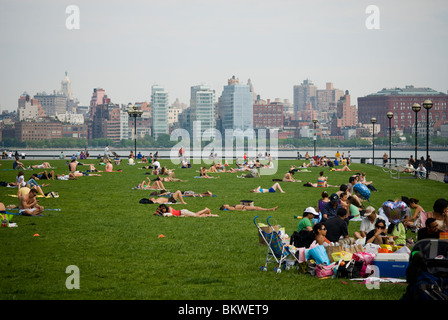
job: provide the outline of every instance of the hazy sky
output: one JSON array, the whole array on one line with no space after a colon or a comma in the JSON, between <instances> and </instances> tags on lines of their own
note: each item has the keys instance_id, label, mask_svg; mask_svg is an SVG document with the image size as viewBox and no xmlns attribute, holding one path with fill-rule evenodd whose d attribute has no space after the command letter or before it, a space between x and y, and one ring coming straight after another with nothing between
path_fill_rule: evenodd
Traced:
<instances>
[{"instance_id":1,"label":"hazy sky","mask_svg":"<svg viewBox=\"0 0 448 320\"><path fill-rule=\"evenodd\" d=\"M353 104L357 104L357 98L389 87L403 87L410 84L448 92L448 6L445 1L309 0L146 0L114 1L52 0L42 1L0 0L0 105L3 110L16 110L18 97L25 91L32 96L38 92L60 90L60 83L66 70L71 80L74 96L84 105L88 105L94 88L103 87L114 103L150 101L151 84L163 84L170 95L170 103L177 98L189 104L190 86L206 83L220 96L228 80L233 74L244 83L250 78L257 93L264 99L293 99L293 87L308 78L322 90L327 82L333 82L336 89L350 90ZM80 29L70 30L66 26L66 9L70 4L79 7ZM365 11L370 4L379 8L379 29L368 30L365 23L371 14Z\"/></svg>"}]
</instances>

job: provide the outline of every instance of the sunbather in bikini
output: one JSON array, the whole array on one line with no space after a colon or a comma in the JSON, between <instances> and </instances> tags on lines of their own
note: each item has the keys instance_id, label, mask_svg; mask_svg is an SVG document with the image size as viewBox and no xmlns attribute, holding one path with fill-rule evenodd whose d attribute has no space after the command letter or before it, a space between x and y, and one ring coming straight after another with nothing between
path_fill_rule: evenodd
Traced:
<instances>
[{"instance_id":1,"label":"sunbather in bikini","mask_svg":"<svg viewBox=\"0 0 448 320\"><path fill-rule=\"evenodd\" d=\"M242 205L240 204L232 205L225 204L220 207L220 210L233 211L273 211L277 210L278 206L277 206L273 208L264 208L256 206L246 205Z\"/></svg>"},{"instance_id":2,"label":"sunbather in bikini","mask_svg":"<svg viewBox=\"0 0 448 320\"><path fill-rule=\"evenodd\" d=\"M250 192L257 193L273 193L278 189L281 193L285 193L281 188L279 184L280 183L275 183L272 187L268 189L264 189L260 187L260 186L252 190L250 190Z\"/></svg>"},{"instance_id":3,"label":"sunbather in bikini","mask_svg":"<svg viewBox=\"0 0 448 320\"><path fill-rule=\"evenodd\" d=\"M163 204L164 203L175 203L179 202L183 204L187 204L183 199L182 192L179 190L175 191L177 192L171 193L170 197L150 198L149 200L153 203Z\"/></svg>"},{"instance_id":4,"label":"sunbather in bikini","mask_svg":"<svg viewBox=\"0 0 448 320\"><path fill-rule=\"evenodd\" d=\"M155 190L166 190L162 182L163 181L157 180L151 185L150 186L151 181L148 179L141 182L137 187L137 189L142 189L146 190L150 189Z\"/></svg>"},{"instance_id":5,"label":"sunbather in bikini","mask_svg":"<svg viewBox=\"0 0 448 320\"><path fill-rule=\"evenodd\" d=\"M164 205L166 204L161 204L157 209L154 215L158 215L166 217L174 216L179 217L218 217L218 215L212 214L209 208L206 208L197 212L193 212L186 209L176 210L171 207Z\"/></svg>"}]
</instances>

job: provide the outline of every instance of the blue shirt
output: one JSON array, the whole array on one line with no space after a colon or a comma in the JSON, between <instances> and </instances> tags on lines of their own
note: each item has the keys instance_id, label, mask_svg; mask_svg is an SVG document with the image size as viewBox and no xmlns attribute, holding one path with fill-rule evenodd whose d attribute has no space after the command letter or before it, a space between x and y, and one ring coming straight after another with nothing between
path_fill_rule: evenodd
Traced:
<instances>
[{"instance_id":1,"label":"blue shirt","mask_svg":"<svg viewBox=\"0 0 448 320\"><path fill-rule=\"evenodd\" d=\"M327 219L329 219L337 216L337 212L339 208L342 208L342 204L341 206L339 199L338 201L338 205L334 208L331 201L327 202L322 206L322 210L321 211L322 215L327 215Z\"/></svg>"}]
</instances>

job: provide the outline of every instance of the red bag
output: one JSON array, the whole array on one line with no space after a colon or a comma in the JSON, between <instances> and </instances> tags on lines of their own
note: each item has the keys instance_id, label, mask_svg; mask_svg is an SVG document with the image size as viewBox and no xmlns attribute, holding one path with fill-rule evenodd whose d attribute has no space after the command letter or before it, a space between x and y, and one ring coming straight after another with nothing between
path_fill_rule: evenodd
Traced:
<instances>
[{"instance_id":1,"label":"red bag","mask_svg":"<svg viewBox=\"0 0 448 320\"><path fill-rule=\"evenodd\" d=\"M328 264L320 264L316 266L316 276L320 278L327 277L331 276L335 274L334 270L335 266L334 264L326 265Z\"/></svg>"}]
</instances>

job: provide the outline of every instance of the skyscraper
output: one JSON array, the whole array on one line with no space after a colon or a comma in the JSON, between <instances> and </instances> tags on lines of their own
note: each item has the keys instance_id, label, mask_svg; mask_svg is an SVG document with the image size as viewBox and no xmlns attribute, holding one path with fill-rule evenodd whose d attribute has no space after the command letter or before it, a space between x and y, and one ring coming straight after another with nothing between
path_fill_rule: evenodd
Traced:
<instances>
[{"instance_id":1,"label":"skyscraper","mask_svg":"<svg viewBox=\"0 0 448 320\"><path fill-rule=\"evenodd\" d=\"M152 116L152 135L156 140L160 134L169 134L168 115L168 92L166 92L163 86L157 85L153 85L152 88L151 98Z\"/></svg>"},{"instance_id":2,"label":"skyscraper","mask_svg":"<svg viewBox=\"0 0 448 320\"><path fill-rule=\"evenodd\" d=\"M200 122L200 132L196 132L192 134L201 134L202 137L203 132L209 129L215 129L216 125L215 114L215 108L214 104L215 100L215 91L210 89L208 86L204 85L191 86L190 111L190 122L191 120L190 128L194 128L193 123L196 122ZM204 137L205 140L213 138L215 134L211 133Z\"/></svg>"},{"instance_id":3,"label":"skyscraper","mask_svg":"<svg viewBox=\"0 0 448 320\"><path fill-rule=\"evenodd\" d=\"M312 107L315 111L316 103L316 94L317 88L310 80L306 79L299 85L295 85L293 88L293 94L294 112L296 113L299 111L305 110L308 103L312 103Z\"/></svg>"},{"instance_id":4,"label":"skyscraper","mask_svg":"<svg viewBox=\"0 0 448 320\"><path fill-rule=\"evenodd\" d=\"M222 129L232 129L234 130L239 129L244 130L249 129L253 129L253 94L250 85L239 84L239 80L234 76L228 80L228 85L225 85L220 99L220 109L219 114L221 121Z\"/></svg>"}]
</instances>

